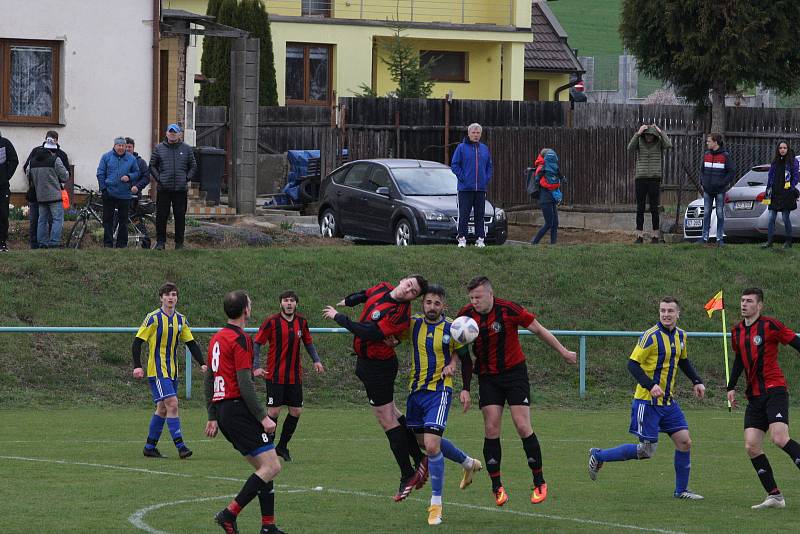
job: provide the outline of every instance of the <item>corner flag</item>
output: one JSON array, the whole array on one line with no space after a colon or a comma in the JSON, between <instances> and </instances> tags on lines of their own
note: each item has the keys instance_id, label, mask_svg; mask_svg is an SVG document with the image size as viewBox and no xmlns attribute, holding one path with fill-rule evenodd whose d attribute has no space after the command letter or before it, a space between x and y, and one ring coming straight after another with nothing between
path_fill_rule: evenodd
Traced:
<instances>
[{"instance_id":1,"label":"corner flag","mask_svg":"<svg viewBox=\"0 0 800 534\"><path fill-rule=\"evenodd\" d=\"M723 290L720 290L713 298L706 303L704 307L706 310L709 317L711 317L714 311L718 310L722 310L724 314Z\"/></svg>"},{"instance_id":2,"label":"corner flag","mask_svg":"<svg viewBox=\"0 0 800 534\"><path fill-rule=\"evenodd\" d=\"M714 311L719 310L721 311L722 324L722 337L724 353L725 372L726 378L726 384L730 381L728 359L727 334L723 294L721 289L715 296L706 303L704 307L709 317L712 317ZM728 400L728 406L730 412L732 406Z\"/></svg>"}]
</instances>

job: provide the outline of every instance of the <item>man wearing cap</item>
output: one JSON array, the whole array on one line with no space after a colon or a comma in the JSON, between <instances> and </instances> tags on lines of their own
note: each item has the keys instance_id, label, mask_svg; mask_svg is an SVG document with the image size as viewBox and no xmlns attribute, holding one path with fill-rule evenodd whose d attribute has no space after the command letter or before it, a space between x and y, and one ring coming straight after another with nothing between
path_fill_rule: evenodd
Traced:
<instances>
[{"instance_id":1,"label":"man wearing cap","mask_svg":"<svg viewBox=\"0 0 800 534\"><path fill-rule=\"evenodd\" d=\"M102 156L96 174L103 201L104 246L108 248L114 247L114 212L118 213L119 228L117 233L116 248L126 248L128 239L128 229L127 224L129 207L132 196L131 188L137 181L139 177L139 169L135 158L127 152L127 145L125 137L117 137L114 141L113 149Z\"/></svg>"},{"instance_id":2,"label":"man wearing cap","mask_svg":"<svg viewBox=\"0 0 800 534\"><path fill-rule=\"evenodd\" d=\"M197 169L195 158L191 147L181 141L181 128L176 124L171 124L167 127L166 139L154 147L149 164L150 172L157 183L156 214L156 226L157 238L156 249L164 250L166 242L166 228L171 206L174 218L175 228L175 249L183 248L188 184L195 174Z\"/></svg>"},{"instance_id":3,"label":"man wearing cap","mask_svg":"<svg viewBox=\"0 0 800 534\"><path fill-rule=\"evenodd\" d=\"M5 138L0 135L0 252L7 252L7 243L10 194L10 180L14 173L19 163L16 151L11 141Z\"/></svg>"},{"instance_id":4,"label":"man wearing cap","mask_svg":"<svg viewBox=\"0 0 800 534\"><path fill-rule=\"evenodd\" d=\"M28 167L35 150L42 147L46 148L55 156L61 160L68 173L70 172L70 162L68 156L61 147L59 143L59 133L53 130L49 130L46 134L44 143L34 148L29 155L23 166L23 171L27 172ZM34 187L31 185L28 190L26 195L29 211L28 215L30 223L29 230L29 243L31 249L38 249L39 245L37 237L39 214L39 208ZM48 224L52 227L52 221L48 220Z\"/></svg>"}]
</instances>

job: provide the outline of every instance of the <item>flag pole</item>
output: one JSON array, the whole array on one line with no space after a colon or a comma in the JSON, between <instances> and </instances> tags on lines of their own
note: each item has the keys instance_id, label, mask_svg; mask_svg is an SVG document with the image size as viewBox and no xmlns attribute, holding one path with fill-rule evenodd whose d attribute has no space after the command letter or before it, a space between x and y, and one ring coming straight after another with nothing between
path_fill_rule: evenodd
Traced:
<instances>
[{"instance_id":1,"label":"flag pole","mask_svg":"<svg viewBox=\"0 0 800 534\"><path fill-rule=\"evenodd\" d=\"M723 299L723 306L721 310L722 326L722 338L724 350L725 375L726 377L726 387L730 380L730 375L728 358L727 335L725 314L724 303ZM727 402L729 413L731 410L731 403L729 399Z\"/></svg>"}]
</instances>

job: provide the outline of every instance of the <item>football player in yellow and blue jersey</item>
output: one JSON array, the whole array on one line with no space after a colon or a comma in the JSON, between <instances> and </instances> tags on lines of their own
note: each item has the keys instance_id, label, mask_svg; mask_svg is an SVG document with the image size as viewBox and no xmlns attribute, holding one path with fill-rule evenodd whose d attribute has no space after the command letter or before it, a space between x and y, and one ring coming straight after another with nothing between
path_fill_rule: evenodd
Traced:
<instances>
[{"instance_id":1,"label":"football player in yellow and blue jersey","mask_svg":"<svg viewBox=\"0 0 800 534\"><path fill-rule=\"evenodd\" d=\"M676 476L674 498L699 500L704 498L688 489L691 441L687 422L677 401L673 397L677 367L692 381L695 396L702 399L705 391L704 384L687 357L686 332L676 326L680 313L679 302L673 297L663 297L659 305L659 323L643 333L628 361L628 370L638 382L632 403L630 432L639 438L639 444L625 444L609 449L590 448L588 469L591 480L596 480L598 472L605 462L622 461L634 459L644 460L652 457L656 449L659 432L668 434L675 444L674 465Z\"/></svg>"},{"instance_id":2,"label":"football player in yellow and blue jersey","mask_svg":"<svg viewBox=\"0 0 800 534\"><path fill-rule=\"evenodd\" d=\"M206 367L200 348L194 339L185 316L177 312L178 290L176 285L166 281L159 290L161 307L146 316L136 335L132 346L133 376L138 379L144 378L145 373L141 363L141 348L144 343L148 343L149 355L146 372L156 410L151 418L147 440L143 453L145 457L164 458L156 447L166 421L181 460L187 458L193 454L183 441L178 411L177 391L178 387L178 342L183 341L205 373Z\"/></svg>"},{"instance_id":3,"label":"football player in yellow and blue jersey","mask_svg":"<svg viewBox=\"0 0 800 534\"><path fill-rule=\"evenodd\" d=\"M423 314L412 315L410 327L405 334L411 345L412 355L409 383L410 393L407 400L406 424L415 434L419 443L426 451L432 490L431 504L428 510L428 523L432 525L440 524L442 520L442 492L444 476L444 457L463 466L464 472L460 487L464 489L471 484L474 473L482 469L481 461L468 456L451 442L442 436L446 426L453 387L453 375L455 371L457 354L462 363L462 376L463 388L459 397L465 411L470 407L469 389L472 371L472 364L467 347L456 342L450 335L450 327L452 320L444 316L446 301L445 289L432 283L422 298Z\"/></svg>"}]
</instances>

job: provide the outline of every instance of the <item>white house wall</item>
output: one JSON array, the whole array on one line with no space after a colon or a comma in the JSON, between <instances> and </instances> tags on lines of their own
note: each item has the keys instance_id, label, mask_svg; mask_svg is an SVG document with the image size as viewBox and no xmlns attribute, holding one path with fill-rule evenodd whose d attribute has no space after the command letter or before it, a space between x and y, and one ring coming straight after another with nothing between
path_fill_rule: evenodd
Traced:
<instances>
[{"instance_id":1,"label":"white house wall","mask_svg":"<svg viewBox=\"0 0 800 534\"><path fill-rule=\"evenodd\" d=\"M3 14L0 18L0 37L8 39L32 39L61 41L60 112L59 125L16 125L0 123L1 134L11 140L23 161L33 147L42 143L46 131L52 129L59 132L60 143L74 165L76 183L97 189L96 170L101 154L112 148L114 137L131 135L137 142L137 152L149 159L150 149L152 95L152 0L82 0L78 1L50 0L2 0ZM28 188L20 166L11 182L11 191L23 191Z\"/></svg>"}]
</instances>

